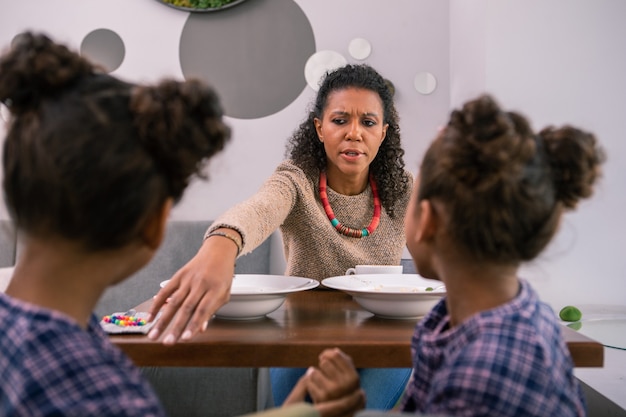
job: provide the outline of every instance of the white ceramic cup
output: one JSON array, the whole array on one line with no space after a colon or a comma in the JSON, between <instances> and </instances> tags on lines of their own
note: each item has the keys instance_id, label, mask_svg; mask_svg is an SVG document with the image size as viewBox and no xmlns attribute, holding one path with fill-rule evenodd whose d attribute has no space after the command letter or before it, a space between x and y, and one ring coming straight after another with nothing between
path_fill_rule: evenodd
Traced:
<instances>
[{"instance_id":1,"label":"white ceramic cup","mask_svg":"<svg viewBox=\"0 0 626 417\"><path fill-rule=\"evenodd\" d=\"M366 274L403 274L403 265L357 265L353 268L347 269L345 275Z\"/></svg>"}]
</instances>

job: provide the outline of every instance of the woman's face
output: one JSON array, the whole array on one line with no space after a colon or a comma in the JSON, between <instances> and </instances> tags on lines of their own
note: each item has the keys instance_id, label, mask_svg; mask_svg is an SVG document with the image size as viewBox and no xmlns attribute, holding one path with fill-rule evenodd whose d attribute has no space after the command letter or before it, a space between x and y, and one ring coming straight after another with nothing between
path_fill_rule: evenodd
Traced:
<instances>
[{"instance_id":1,"label":"woman's face","mask_svg":"<svg viewBox=\"0 0 626 417\"><path fill-rule=\"evenodd\" d=\"M384 123L384 116L382 102L378 94L371 90L356 88L347 88L330 93L327 102L322 118L314 120L319 140L323 142L327 159L327 172L329 177L340 178L367 178L370 164L377 154L380 146L385 137L388 125Z\"/></svg>"}]
</instances>

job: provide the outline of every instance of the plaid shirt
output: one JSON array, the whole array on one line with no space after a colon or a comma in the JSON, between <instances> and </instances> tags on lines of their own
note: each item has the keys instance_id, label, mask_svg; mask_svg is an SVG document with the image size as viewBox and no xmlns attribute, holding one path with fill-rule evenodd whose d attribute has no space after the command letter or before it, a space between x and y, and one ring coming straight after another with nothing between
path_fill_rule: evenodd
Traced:
<instances>
[{"instance_id":1,"label":"plaid shirt","mask_svg":"<svg viewBox=\"0 0 626 417\"><path fill-rule=\"evenodd\" d=\"M401 403L401 410L460 416L584 416L586 412L582 392L573 374L573 363L561 335L556 316L549 306L541 302L528 283L521 281L520 292L514 300L497 308L479 313L454 328L449 328L449 317L444 299L417 325L412 341L414 370Z\"/></svg>"},{"instance_id":2,"label":"plaid shirt","mask_svg":"<svg viewBox=\"0 0 626 417\"><path fill-rule=\"evenodd\" d=\"M0 321L2 328L0 343L0 416L75 416L79 417L94 416L165 416L158 399L139 371L123 353L109 342L108 337L102 330L95 316L91 318L86 332L70 318L60 313L16 300L0 292Z\"/></svg>"}]
</instances>

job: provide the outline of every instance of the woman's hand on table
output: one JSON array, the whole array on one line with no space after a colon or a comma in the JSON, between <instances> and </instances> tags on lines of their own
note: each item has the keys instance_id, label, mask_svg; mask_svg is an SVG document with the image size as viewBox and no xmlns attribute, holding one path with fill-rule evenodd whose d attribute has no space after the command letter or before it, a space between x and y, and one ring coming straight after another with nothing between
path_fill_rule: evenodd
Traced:
<instances>
[{"instance_id":1,"label":"woman's hand on table","mask_svg":"<svg viewBox=\"0 0 626 417\"><path fill-rule=\"evenodd\" d=\"M152 318L161 310L161 316L147 336L154 340L163 335L163 343L170 346L181 340L188 340L201 331L206 329L208 322L217 310L229 300L237 252L236 246L226 238L210 238L205 241L197 254L173 276L165 287L161 289L155 297L149 312Z\"/></svg>"},{"instance_id":2,"label":"woman's hand on table","mask_svg":"<svg viewBox=\"0 0 626 417\"><path fill-rule=\"evenodd\" d=\"M286 405L304 401L307 393L313 401L314 406L322 417L329 417L352 416L357 412L365 407L365 393L360 387L359 376L350 357L337 348L324 350L320 355L318 367L310 367L307 372L298 382L284 403Z\"/></svg>"}]
</instances>

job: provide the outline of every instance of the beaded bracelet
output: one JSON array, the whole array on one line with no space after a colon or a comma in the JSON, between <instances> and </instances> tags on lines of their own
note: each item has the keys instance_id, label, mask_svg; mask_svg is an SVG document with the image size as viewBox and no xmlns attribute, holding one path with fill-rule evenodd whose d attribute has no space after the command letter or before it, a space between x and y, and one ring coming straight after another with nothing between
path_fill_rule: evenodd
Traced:
<instances>
[{"instance_id":1,"label":"beaded bracelet","mask_svg":"<svg viewBox=\"0 0 626 417\"><path fill-rule=\"evenodd\" d=\"M220 236L225 237L233 241L237 247L237 256L240 254L243 248L241 242L233 236L229 234L224 232L215 231L210 233L206 236L207 239L212 236Z\"/></svg>"},{"instance_id":2,"label":"beaded bracelet","mask_svg":"<svg viewBox=\"0 0 626 417\"><path fill-rule=\"evenodd\" d=\"M108 315L103 317L102 322L114 324L121 327L136 326L144 326L147 322L145 319L136 317L135 316L114 314L115 315Z\"/></svg>"}]
</instances>

